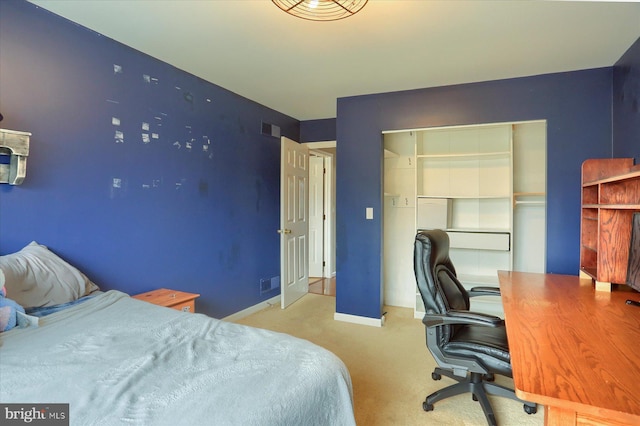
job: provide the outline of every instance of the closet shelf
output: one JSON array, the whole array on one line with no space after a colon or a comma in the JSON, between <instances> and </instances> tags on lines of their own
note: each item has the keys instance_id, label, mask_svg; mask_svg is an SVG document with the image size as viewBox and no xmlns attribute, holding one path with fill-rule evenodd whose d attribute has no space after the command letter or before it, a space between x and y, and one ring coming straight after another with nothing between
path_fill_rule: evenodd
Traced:
<instances>
[{"instance_id":1,"label":"closet shelf","mask_svg":"<svg viewBox=\"0 0 640 426\"><path fill-rule=\"evenodd\" d=\"M517 200L513 203L516 205L538 205L542 206L546 205L546 202L544 201L532 200Z\"/></svg>"},{"instance_id":2,"label":"closet shelf","mask_svg":"<svg viewBox=\"0 0 640 426\"><path fill-rule=\"evenodd\" d=\"M479 228L447 228L446 231L449 232L454 232L477 233L488 233L492 234L497 233L509 233L512 231L508 228L483 228L477 227Z\"/></svg>"},{"instance_id":3,"label":"closet shelf","mask_svg":"<svg viewBox=\"0 0 640 426\"><path fill-rule=\"evenodd\" d=\"M491 275L479 275L463 274L459 274L458 277L461 282L466 284L481 285L497 285L498 283L497 274L495 277Z\"/></svg>"},{"instance_id":4,"label":"closet shelf","mask_svg":"<svg viewBox=\"0 0 640 426\"><path fill-rule=\"evenodd\" d=\"M494 152L478 152L456 153L444 153L422 154L417 154L417 158L419 159L423 158L428 159L456 159L477 158L497 156L497 157L506 156L510 156L510 151L496 151Z\"/></svg>"},{"instance_id":5,"label":"closet shelf","mask_svg":"<svg viewBox=\"0 0 640 426\"><path fill-rule=\"evenodd\" d=\"M521 191L523 192L514 192L514 197L543 197L547 194L544 192L527 192Z\"/></svg>"},{"instance_id":6,"label":"closet shelf","mask_svg":"<svg viewBox=\"0 0 640 426\"><path fill-rule=\"evenodd\" d=\"M531 206L535 207L540 206L546 206L546 192L535 192L533 191L529 192L523 191L513 192L513 204L514 208L520 206Z\"/></svg>"},{"instance_id":7,"label":"closet shelf","mask_svg":"<svg viewBox=\"0 0 640 426\"><path fill-rule=\"evenodd\" d=\"M398 154L386 148L384 150L384 158L388 158L397 157L398 155Z\"/></svg>"},{"instance_id":8,"label":"closet shelf","mask_svg":"<svg viewBox=\"0 0 640 426\"><path fill-rule=\"evenodd\" d=\"M509 199L511 196L508 194L488 194L466 195L444 194L437 195L427 194L418 194L417 197L420 198L436 198L459 199Z\"/></svg>"}]
</instances>

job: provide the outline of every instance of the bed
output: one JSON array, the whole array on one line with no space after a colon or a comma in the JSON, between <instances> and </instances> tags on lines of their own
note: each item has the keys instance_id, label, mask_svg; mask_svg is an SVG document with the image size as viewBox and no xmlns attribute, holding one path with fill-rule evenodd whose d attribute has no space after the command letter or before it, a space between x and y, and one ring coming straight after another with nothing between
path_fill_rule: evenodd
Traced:
<instances>
[{"instance_id":1,"label":"bed","mask_svg":"<svg viewBox=\"0 0 640 426\"><path fill-rule=\"evenodd\" d=\"M0 334L0 403L68 403L70 425L354 425L351 380L345 365L332 353L307 341L283 334L222 321L199 314L185 313L134 299L119 291L107 291L86 288L74 300L27 309L27 313L39 315L38 324L17 327ZM0 258L0 270L4 270L9 298L12 294L6 259Z\"/></svg>"}]
</instances>

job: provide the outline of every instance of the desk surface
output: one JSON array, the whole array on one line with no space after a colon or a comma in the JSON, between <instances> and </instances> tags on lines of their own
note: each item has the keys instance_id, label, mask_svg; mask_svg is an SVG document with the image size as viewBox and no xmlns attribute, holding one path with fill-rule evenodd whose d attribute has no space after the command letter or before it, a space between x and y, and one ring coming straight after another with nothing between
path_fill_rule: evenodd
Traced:
<instances>
[{"instance_id":1,"label":"desk surface","mask_svg":"<svg viewBox=\"0 0 640 426\"><path fill-rule=\"evenodd\" d=\"M640 295L624 291L596 292L591 281L573 276L499 271L499 276L516 393L520 398L565 410L572 410L623 424L637 422L640 415L640 308L624 303L629 297L640 301Z\"/></svg>"}]
</instances>

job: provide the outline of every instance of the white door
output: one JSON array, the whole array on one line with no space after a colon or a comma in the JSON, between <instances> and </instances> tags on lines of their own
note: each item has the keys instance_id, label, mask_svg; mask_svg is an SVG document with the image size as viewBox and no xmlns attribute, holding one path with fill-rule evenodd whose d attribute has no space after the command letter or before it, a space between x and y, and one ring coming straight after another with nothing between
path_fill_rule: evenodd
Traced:
<instances>
[{"instance_id":1,"label":"white door","mask_svg":"<svg viewBox=\"0 0 640 426\"><path fill-rule=\"evenodd\" d=\"M281 212L280 227L278 231L281 235L281 305L283 309L300 298L308 292L309 263L308 240L308 218L309 162L308 147L282 136L281 141Z\"/></svg>"},{"instance_id":2,"label":"white door","mask_svg":"<svg viewBox=\"0 0 640 426\"><path fill-rule=\"evenodd\" d=\"M324 198L324 158L313 155L309 157L309 263L309 276L314 277L324 277L324 272L323 268L324 264Z\"/></svg>"}]
</instances>

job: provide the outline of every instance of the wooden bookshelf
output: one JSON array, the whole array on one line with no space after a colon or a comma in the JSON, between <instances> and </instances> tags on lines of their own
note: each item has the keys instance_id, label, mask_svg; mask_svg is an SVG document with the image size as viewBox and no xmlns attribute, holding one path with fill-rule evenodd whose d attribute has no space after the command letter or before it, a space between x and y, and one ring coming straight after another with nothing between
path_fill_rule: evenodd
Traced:
<instances>
[{"instance_id":1,"label":"wooden bookshelf","mask_svg":"<svg viewBox=\"0 0 640 426\"><path fill-rule=\"evenodd\" d=\"M594 279L597 290L611 290L611 284L623 284L626 280L629 247L633 212L640 212L640 165L634 165L634 158L614 158L612 159L590 159L585 161L582 166L581 236L580 255L580 273Z\"/></svg>"}]
</instances>

